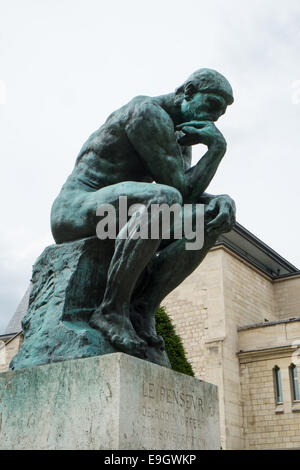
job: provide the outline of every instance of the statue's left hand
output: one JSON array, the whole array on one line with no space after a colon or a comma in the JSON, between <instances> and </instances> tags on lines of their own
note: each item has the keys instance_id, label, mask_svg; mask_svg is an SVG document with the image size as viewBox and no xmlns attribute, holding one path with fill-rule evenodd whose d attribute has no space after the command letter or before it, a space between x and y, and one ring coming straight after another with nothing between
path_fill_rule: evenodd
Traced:
<instances>
[{"instance_id":1,"label":"statue's left hand","mask_svg":"<svg viewBox=\"0 0 300 470\"><path fill-rule=\"evenodd\" d=\"M230 196L226 195L222 195L213 197L205 209L205 215L211 214L216 216L207 224L207 232L219 231L222 233L226 233L230 231L235 223L236 219L236 208L234 200Z\"/></svg>"}]
</instances>

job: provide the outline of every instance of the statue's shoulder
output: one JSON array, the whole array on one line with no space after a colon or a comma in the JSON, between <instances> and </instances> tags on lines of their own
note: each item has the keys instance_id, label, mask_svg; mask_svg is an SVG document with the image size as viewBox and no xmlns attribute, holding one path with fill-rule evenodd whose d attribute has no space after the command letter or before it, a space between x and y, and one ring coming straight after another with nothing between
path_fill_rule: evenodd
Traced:
<instances>
[{"instance_id":1,"label":"statue's shoulder","mask_svg":"<svg viewBox=\"0 0 300 470\"><path fill-rule=\"evenodd\" d=\"M139 95L132 98L132 99L129 103L130 105L137 106L141 105L145 103L151 103L155 100L152 97L144 95Z\"/></svg>"},{"instance_id":2,"label":"statue's shoulder","mask_svg":"<svg viewBox=\"0 0 300 470\"><path fill-rule=\"evenodd\" d=\"M155 117L160 118L163 114L165 118L169 117L164 109L160 105L155 98L147 96L140 95L133 98L129 104L132 117L138 118L150 118L154 119Z\"/></svg>"},{"instance_id":3,"label":"statue's shoulder","mask_svg":"<svg viewBox=\"0 0 300 470\"><path fill-rule=\"evenodd\" d=\"M163 109L157 102L154 98L147 96L140 95L135 97L134 97L129 104L133 109L135 111L140 112L151 111L155 112L159 111L163 111Z\"/></svg>"}]
</instances>

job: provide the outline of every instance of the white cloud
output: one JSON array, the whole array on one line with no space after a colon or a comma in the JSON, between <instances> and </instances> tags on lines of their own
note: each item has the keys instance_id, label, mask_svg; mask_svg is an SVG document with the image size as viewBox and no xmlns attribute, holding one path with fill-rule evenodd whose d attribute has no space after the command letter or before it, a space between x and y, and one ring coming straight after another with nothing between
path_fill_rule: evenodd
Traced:
<instances>
[{"instance_id":1,"label":"white cloud","mask_svg":"<svg viewBox=\"0 0 300 470\"><path fill-rule=\"evenodd\" d=\"M88 0L54 0L50 2L6 0L1 5L0 40L1 80L6 84L6 103L0 106L1 203L0 284L0 331L9 319L26 288L32 264L46 244L51 243L49 216L51 204L74 164L76 155L87 136L104 121L108 114L137 94L156 95L171 91L192 72L202 66L216 68L232 82L236 101L219 123L228 141L228 152L209 190L216 193L229 193L235 198L238 209L238 220L286 258L300 267L300 256L297 252L299 227L298 214L300 164L298 154L300 104L293 104L293 84L300 79L299 48L300 5L298 0L282 2L277 0L242 1L154 0L141 2L136 0L103 2Z\"/></svg>"}]
</instances>

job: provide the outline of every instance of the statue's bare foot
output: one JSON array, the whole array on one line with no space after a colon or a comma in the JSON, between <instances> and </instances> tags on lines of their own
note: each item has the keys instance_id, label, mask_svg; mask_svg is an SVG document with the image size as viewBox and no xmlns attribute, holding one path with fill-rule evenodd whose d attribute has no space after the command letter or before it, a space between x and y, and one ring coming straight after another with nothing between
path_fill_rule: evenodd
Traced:
<instances>
[{"instance_id":1,"label":"statue's bare foot","mask_svg":"<svg viewBox=\"0 0 300 470\"><path fill-rule=\"evenodd\" d=\"M163 350L165 349L165 344L163 338L157 334L155 326L155 316L145 312L148 310L141 305L135 305L131 307L130 317L133 326L139 337L143 338L151 346L153 346Z\"/></svg>"},{"instance_id":2,"label":"statue's bare foot","mask_svg":"<svg viewBox=\"0 0 300 470\"><path fill-rule=\"evenodd\" d=\"M113 313L103 314L102 309L97 309L93 314L89 322L92 327L102 332L109 340L112 345L118 350L122 352L141 357L145 357L147 343L141 338L139 338L134 329L130 320L125 315Z\"/></svg>"}]
</instances>

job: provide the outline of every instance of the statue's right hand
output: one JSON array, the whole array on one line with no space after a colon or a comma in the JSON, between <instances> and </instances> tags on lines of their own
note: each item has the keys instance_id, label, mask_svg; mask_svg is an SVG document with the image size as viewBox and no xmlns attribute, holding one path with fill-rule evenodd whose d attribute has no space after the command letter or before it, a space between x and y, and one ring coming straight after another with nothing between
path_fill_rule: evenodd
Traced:
<instances>
[{"instance_id":1,"label":"statue's right hand","mask_svg":"<svg viewBox=\"0 0 300 470\"><path fill-rule=\"evenodd\" d=\"M218 129L213 122L209 121L190 121L176 126L176 130L184 133L185 135L178 140L178 144L187 146L194 145L201 143L205 145L209 148L214 145L225 151L226 151L226 141L223 135Z\"/></svg>"}]
</instances>

